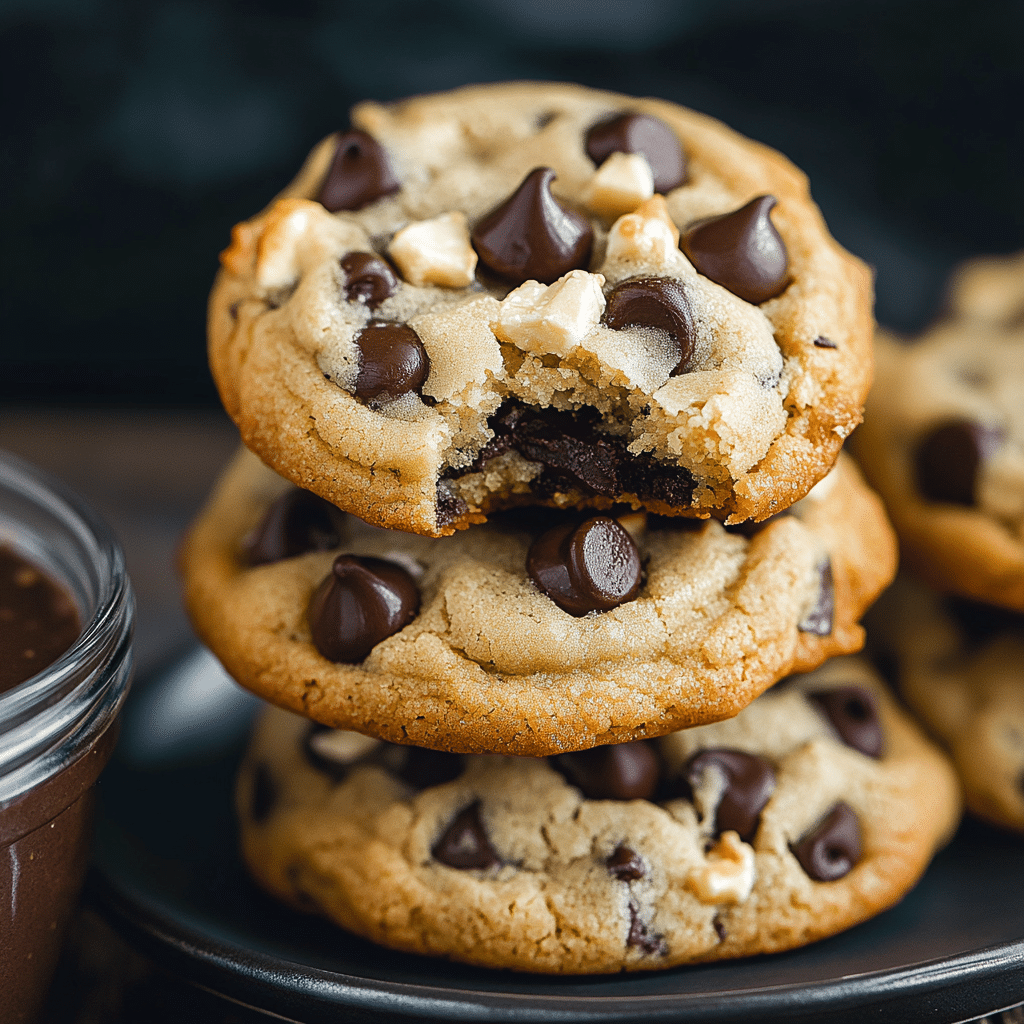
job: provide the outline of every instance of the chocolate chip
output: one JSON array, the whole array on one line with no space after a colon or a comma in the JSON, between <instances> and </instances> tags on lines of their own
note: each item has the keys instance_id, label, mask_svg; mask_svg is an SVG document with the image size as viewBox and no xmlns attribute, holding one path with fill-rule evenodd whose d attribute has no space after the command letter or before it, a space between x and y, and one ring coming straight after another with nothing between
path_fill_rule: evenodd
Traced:
<instances>
[{"instance_id":1,"label":"chocolate chip","mask_svg":"<svg viewBox=\"0 0 1024 1024\"><path fill-rule=\"evenodd\" d=\"M595 516L578 525L570 524L551 528L535 540L527 554L527 570L534 583L564 611L576 617L595 610L606 611L635 598L641 586L641 564L639 552L631 536L617 521L606 516Z\"/></svg>"},{"instance_id":2,"label":"chocolate chip","mask_svg":"<svg viewBox=\"0 0 1024 1024\"><path fill-rule=\"evenodd\" d=\"M243 554L248 564L254 566L272 563L312 551L330 550L339 546L347 531L346 514L326 500L305 490L294 488L276 499L266 512L261 522L243 543Z\"/></svg>"},{"instance_id":3,"label":"chocolate chip","mask_svg":"<svg viewBox=\"0 0 1024 1024\"><path fill-rule=\"evenodd\" d=\"M1002 431L967 420L951 420L939 424L930 430L919 443L914 454L914 465L917 489L927 500L974 506L977 476L982 463L996 451L1003 439Z\"/></svg>"},{"instance_id":4,"label":"chocolate chip","mask_svg":"<svg viewBox=\"0 0 1024 1024\"><path fill-rule=\"evenodd\" d=\"M824 336L819 336L814 339L813 343L816 347L828 349L837 349L837 344Z\"/></svg>"},{"instance_id":5,"label":"chocolate chip","mask_svg":"<svg viewBox=\"0 0 1024 1024\"><path fill-rule=\"evenodd\" d=\"M693 793L701 788L707 771L716 770L724 776L725 786L719 798L713 827L715 836L732 829L746 842L752 842L758 830L761 812L775 790L776 779L773 765L763 757L738 750L723 748L712 748L700 751L691 757L683 770L683 779Z\"/></svg>"},{"instance_id":6,"label":"chocolate chip","mask_svg":"<svg viewBox=\"0 0 1024 1024\"><path fill-rule=\"evenodd\" d=\"M367 325L354 339L360 353L359 368L355 383L354 394L365 401L392 398L411 392L419 392L431 371L429 359L418 335L408 326L371 319Z\"/></svg>"},{"instance_id":7,"label":"chocolate chip","mask_svg":"<svg viewBox=\"0 0 1024 1024\"><path fill-rule=\"evenodd\" d=\"M399 282L391 267L376 254L365 252L350 252L340 260L340 265L345 274L344 294L348 302L363 302L370 310L374 309L397 291Z\"/></svg>"},{"instance_id":8,"label":"chocolate chip","mask_svg":"<svg viewBox=\"0 0 1024 1024\"><path fill-rule=\"evenodd\" d=\"M660 772L659 760L653 748L645 740L600 747L559 756L553 759L552 765L566 777L569 782L577 786L587 798L617 800L651 799L656 791Z\"/></svg>"},{"instance_id":9,"label":"chocolate chip","mask_svg":"<svg viewBox=\"0 0 1024 1024\"><path fill-rule=\"evenodd\" d=\"M806 696L819 705L845 744L872 758L881 758L883 747L883 735L878 713L878 700L872 692L860 686L851 685L810 692Z\"/></svg>"},{"instance_id":10,"label":"chocolate chip","mask_svg":"<svg viewBox=\"0 0 1024 1024\"><path fill-rule=\"evenodd\" d=\"M630 881L640 879L646 875L646 866L641 856L624 843L620 843L613 852L606 860L606 867L612 876L623 881Z\"/></svg>"},{"instance_id":11,"label":"chocolate chip","mask_svg":"<svg viewBox=\"0 0 1024 1024\"><path fill-rule=\"evenodd\" d=\"M480 801L475 801L457 815L431 850L432 856L441 863L460 870L477 869L486 869L501 863L487 836L480 818Z\"/></svg>"},{"instance_id":12,"label":"chocolate chip","mask_svg":"<svg viewBox=\"0 0 1024 1024\"><path fill-rule=\"evenodd\" d=\"M655 328L665 331L674 339L679 347L679 359L671 375L678 375L691 370L697 337L692 308L681 281L670 278L645 277L627 280L616 286L608 296L603 321L609 327L617 331L627 327Z\"/></svg>"},{"instance_id":13,"label":"chocolate chip","mask_svg":"<svg viewBox=\"0 0 1024 1024\"><path fill-rule=\"evenodd\" d=\"M319 193L318 200L328 211L356 210L396 191L401 187L385 149L367 133L356 129L338 136L337 148L330 168Z\"/></svg>"},{"instance_id":14,"label":"chocolate chip","mask_svg":"<svg viewBox=\"0 0 1024 1024\"><path fill-rule=\"evenodd\" d=\"M557 202L550 192L550 186L556 175L551 168L540 167L531 171L512 195L483 218L472 231L472 243L482 262L493 272L517 285L530 278L548 285L570 271L587 266L593 241L593 230L585 218Z\"/></svg>"},{"instance_id":15,"label":"chocolate chip","mask_svg":"<svg viewBox=\"0 0 1024 1024\"><path fill-rule=\"evenodd\" d=\"M665 122L651 115L625 112L616 114L597 123L588 130L585 138L586 152L595 165L600 166L613 152L644 155L653 173L655 192L664 194L683 183L686 173L686 160L677 135Z\"/></svg>"},{"instance_id":16,"label":"chocolate chip","mask_svg":"<svg viewBox=\"0 0 1024 1024\"><path fill-rule=\"evenodd\" d=\"M403 765L398 773L400 778L415 789L421 790L438 786L458 778L463 773L463 759L461 755L411 746L403 748L406 754Z\"/></svg>"},{"instance_id":17,"label":"chocolate chip","mask_svg":"<svg viewBox=\"0 0 1024 1024\"><path fill-rule=\"evenodd\" d=\"M630 923L626 941L627 946L640 948L643 953L664 955L667 951L667 945L662 935L650 933L649 926L640 918L639 908L635 902L629 901Z\"/></svg>"},{"instance_id":18,"label":"chocolate chip","mask_svg":"<svg viewBox=\"0 0 1024 1024\"><path fill-rule=\"evenodd\" d=\"M752 304L760 304L780 294L788 284L788 254L784 243L768 214L777 202L773 196L765 195L755 199L736 211L702 221L690 228L681 238L680 245L698 272Z\"/></svg>"},{"instance_id":19,"label":"chocolate chip","mask_svg":"<svg viewBox=\"0 0 1024 1024\"><path fill-rule=\"evenodd\" d=\"M712 922L713 927L720 942L725 940L727 933L724 923L720 919L718 915L716 914Z\"/></svg>"},{"instance_id":20,"label":"chocolate chip","mask_svg":"<svg viewBox=\"0 0 1024 1024\"><path fill-rule=\"evenodd\" d=\"M314 645L325 658L338 663L356 663L363 660L378 643L401 630L415 617L420 605L420 591L407 571L395 563L379 558L340 554L334 561L331 571L313 594L307 614Z\"/></svg>"},{"instance_id":21,"label":"chocolate chip","mask_svg":"<svg viewBox=\"0 0 1024 1024\"><path fill-rule=\"evenodd\" d=\"M834 620L834 578L830 559L827 559L818 564L818 588L813 604L798 624L799 631L826 637L832 633Z\"/></svg>"},{"instance_id":22,"label":"chocolate chip","mask_svg":"<svg viewBox=\"0 0 1024 1024\"><path fill-rule=\"evenodd\" d=\"M791 850L803 869L811 879L823 882L833 881L846 876L859 859L862 851L861 827L856 814L845 802L837 802L821 822L797 842L791 845Z\"/></svg>"},{"instance_id":23,"label":"chocolate chip","mask_svg":"<svg viewBox=\"0 0 1024 1024\"><path fill-rule=\"evenodd\" d=\"M251 820L258 824L266 821L278 800L278 787L267 765L263 762L258 762L255 766L253 772L250 811Z\"/></svg>"}]
</instances>

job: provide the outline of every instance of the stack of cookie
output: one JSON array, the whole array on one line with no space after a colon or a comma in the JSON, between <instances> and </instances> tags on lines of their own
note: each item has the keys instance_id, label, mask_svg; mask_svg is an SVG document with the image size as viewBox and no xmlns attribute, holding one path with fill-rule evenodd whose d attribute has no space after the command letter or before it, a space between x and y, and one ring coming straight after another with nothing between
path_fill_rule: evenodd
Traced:
<instances>
[{"instance_id":1,"label":"stack of cookie","mask_svg":"<svg viewBox=\"0 0 1024 1024\"><path fill-rule=\"evenodd\" d=\"M640 969L793 947L861 920L902 896L955 823L959 798L951 772L860 662L839 658L862 646L861 616L895 571L894 542L881 504L839 449L858 421L871 374L870 274L830 238L800 174L780 156L678 106L562 85L512 84L355 108L352 130L325 140L274 204L236 229L210 302L210 358L217 384L245 444L182 548L187 601L198 632L238 681L278 705L260 724L238 786L245 858L257 880L282 898L392 947L525 970L574 973Z\"/></svg>"},{"instance_id":2,"label":"stack of cookie","mask_svg":"<svg viewBox=\"0 0 1024 1024\"><path fill-rule=\"evenodd\" d=\"M959 268L951 279L949 310L932 329L911 343L883 333L878 337L879 378L869 401L869 415L858 439L858 455L889 507L900 537L906 574L887 595L875 618L876 643L890 659L906 700L951 752L961 775L970 809L992 822L1024 833L1024 426L1021 397L1024 392L1024 253L1013 257L976 259Z\"/></svg>"}]
</instances>

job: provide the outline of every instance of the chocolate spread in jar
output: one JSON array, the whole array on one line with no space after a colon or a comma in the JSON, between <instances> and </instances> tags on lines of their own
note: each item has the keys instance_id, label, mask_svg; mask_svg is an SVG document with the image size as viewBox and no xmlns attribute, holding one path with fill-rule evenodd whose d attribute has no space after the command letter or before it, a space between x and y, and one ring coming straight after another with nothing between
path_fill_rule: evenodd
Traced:
<instances>
[{"instance_id":1,"label":"chocolate spread in jar","mask_svg":"<svg viewBox=\"0 0 1024 1024\"><path fill-rule=\"evenodd\" d=\"M0 693L5 692L49 666L70 648L80 633L79 612L69 592L9 547L0 546Z\"/></svg>"}]
</instances>

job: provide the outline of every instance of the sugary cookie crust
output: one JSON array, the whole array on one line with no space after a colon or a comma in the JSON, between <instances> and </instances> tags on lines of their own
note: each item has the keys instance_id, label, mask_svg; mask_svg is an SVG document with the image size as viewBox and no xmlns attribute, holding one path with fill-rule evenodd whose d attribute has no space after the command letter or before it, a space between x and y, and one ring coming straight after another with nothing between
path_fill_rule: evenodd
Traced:
<instances>
[{"instance_id":1,"label":"sugary cookie crust","mask_svg":"<svg viewBox=\"0 0 1024 1024\"><path fill-rule=\"evenodd\" d=\"M872 611L872 635L894 659L901 696L952 755L965 789L969 810L998 825L1024 832L1024 619L994 609L977 608L974 613L1000 624L980 643L968 637L954 613L935 593L903 574Z\"/></svg>"},{"instance_id":2,"label":"sugary cookie crust","mask_svg":"<svg viewBox=\"0 0 1024 1024\"><path fill-rule=\"evenodd\" d=\"M353 109L352 124L370 133L391 155L403 189L358 211L330 214L314 201L336 149L334 136L319 144L294 182L265 213L238 226L211 297L209 315L210 363L224 403L248 446L288 479L379 525L438 536L483 520L491 508L539 499L528 493L539 466L522 459L461 477L490 433L486 419L509 396L562 410L594 405L641 452L693 472L697 483L689 509L647 497L642 504L658 512L761 520L798 500L832 466L843 440L856 427L871 374L871 284L868 270L831 240L801 173L778 154L738 135L716 121L665 102L552 84L515 83L476 87L387 105L364 103ZM702 356L692 373L668 377L674 360L657 334L594 328L586 339L571 331L564 351L532 352L502 329L504 288L403 284L373 315L413 324L432 362L422 401L412 393L377 412L344 390L356 370L353 337L369 315L364 305L345 302L338 260L348 251L385 250L390 236L410 224L457 212L472 223L511 193L531 168L550 165L557 173L554 194L582 208L596 172L580 141L591 124L617 109L652 113L678 132L690 164L684 184L641 208L647 215L615 223L590 211L596 241L589 271L601 274L606 289L626 277L649 274L680 278L695 299ZM698 274L677 247L678 230L701 218L728 212L767 192L779 201L770 215L788 248L791 282L779 296L755 307ZM567 487L546 501L600 505L600 498ZM459 281L471 252L445 262L447 280ZM458 227L444 227L449 250ZM438 480L449 503L439 511ZM538 129L540 114L558 114Z\"/></svg>"},{"instance_id":3,"label":"sugary cookie crust","mask_svg":"<svg viewBox=\"0 0 1024 1024\"><path fill-rule=\"evenodd\" d=\"M353 932L395 949L438 955L473 964L537 972L576 974L665 968L687 962L737 957L793 948L850 927L898 901L920 876L937 847L949 837L959 816L959 790L951 767L900 712L862 662L838 658L816 673L769 692L729 722L673 734L659 742L670 771L699 749L727 747L766 757L775 767L776 785L750 846L728 831L716 844L688 799L619 801L587 799L545 761L491 756L469 757L461 777L417 793L382 766L354 766L339 784L313 768L301 751L308 721L274 709L261 721L241 773L238 790L243 854L253 876L274 895L302 910L322 913ZM852 808L860 823L863 855L849 873L834 882L813 881L790 850L840 800ZM880 761L842 744L805 692L850 683L876 693L885 745ZM454 816L476 802L488 838L502 864L488 869L457 870L437 861L431 851ZM641 858L641 878L614 877L606 863L621 844ZM628 939L639 920L649 941L645 947ZM716 890L706 884L710 876L725 884ZM729 884L727 876L745 875L741 884Z\"/></svg>"},{"instance_id":4,"label":"sugary cookie crust","mask_svg":"<svg viewBox=\"0 0 1024 1024\"><path fill-rule=\"evenodd\" d=\"M1024 611L1024 323L1013 325L994 319L999 309L993 298L966 271L954 291L954 304L963 314L949 318L912 343L879 330L876 339L877 378L867 403L868 416L852 443L869 481L881 493L900 539L904 563L938 589ZM974 505L929 500L921 495L915 482L914 451L929 429L947 420L971 421L1005 434L994 458L983 461L979 471Z\"/></svg>"},{"instance_id":5,"label":"sugary cookie crust","mask_svg":"<svg viewBox=\"0 0 1024 1024\"><path fill-rule=\"evenodd\" d=\"M533 536L490 524L441 540L376 529L353 519L340 551L380 557L410 556L424 566L421 612L408 626L383 641L358 665L331 663L311 643L306 611L311 595L330 568L335 552L316 552L249 569L239 558L241 543L288 484L243 451L225 474L180 552L186 602L198 633L240 683L274 703L336 728L352 729L400 743L463 751L541 755L649 736L732 716L784 674L815 667L832 654L854 651L864 642L858 618L895 571L895 544L879 502L846 459L798 507L748 539L711 521L688 530L646 529L636 534L648 577L638 597L607 612L576 618L560 610L527 576L524 557ZM830 636L798 630L819 591L824 558L832 563L835 608Z\"/></svg>"}]
</instances>

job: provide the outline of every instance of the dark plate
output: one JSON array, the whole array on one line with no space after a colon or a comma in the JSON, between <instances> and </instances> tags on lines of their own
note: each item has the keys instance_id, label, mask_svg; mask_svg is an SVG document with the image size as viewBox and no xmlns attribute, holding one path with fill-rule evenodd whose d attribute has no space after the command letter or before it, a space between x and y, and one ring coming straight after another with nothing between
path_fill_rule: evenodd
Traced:
<instances>
[{"instance_id":1,"label":"dark plate","mask_svg":"<svg viewBox=\"0 0 1024 1024\"><path fill-rule=\"evenodd\" d=\"M969 822L900 906L840 936L788 954L642 974L566 979L481 970L384 950L349 935L325 922L279 907L248 881L237 858L231 784L255 701L236 689L206 652L194 651L138 688L126 712L121 747L102 779L91 893L111 920L158 961L191 981L253 1007L312 1024L337 1020L582 1021L706 1021L956 1022L1024 1001L1024 840Z\"/></svg>"}]
</instances>

